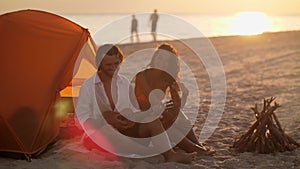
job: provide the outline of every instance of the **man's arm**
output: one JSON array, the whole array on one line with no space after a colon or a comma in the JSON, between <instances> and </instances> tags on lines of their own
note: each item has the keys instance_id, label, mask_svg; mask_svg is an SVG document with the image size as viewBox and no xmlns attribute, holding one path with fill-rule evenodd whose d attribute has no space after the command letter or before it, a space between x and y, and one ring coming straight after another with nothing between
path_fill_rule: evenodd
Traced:
<instances>
[{"instance_id":1,"label":"man's arm","mask_svg":"<svg viewBox=\"0 0 300 169\"><path fill-rule=\"evenodd\" d=\"M102 127L103 123L102 119L94 117L93 108L93 98L90 92L90 89L88 85L84 83L81 88L80 91L77 104L75 114L76 112L76 119L80 124L86 131L93 132L93 130L98 129Z\"/></svg>"},{"instance_id":2,"label":"man's arm","mask_svg":"<svg viewBox=\"0 0 300 169\"><path fill-rule=\"evenodd\" d=\"M92 105L90 93L89 93L87 85L83 84L80 90L80 91L77 104L76 106L75 115L76 113L76 118L81 125L83 125L86 121L86 120L92 116Z\"/></svg>"},{"instance_id":3,"label":"man's arm","mask_svg":"<svg viewBox=\"0 0 300 169\"><path fill-rule=\"evenodd\" d=\"M112 111L105 111L107 112L103 112L102 114L104 118L107 122L107 123L111 125L118 130L124 130L129 128L132 127L133 123L128 120L121 115L120 113Z\"/></svg>"}]
</instances>

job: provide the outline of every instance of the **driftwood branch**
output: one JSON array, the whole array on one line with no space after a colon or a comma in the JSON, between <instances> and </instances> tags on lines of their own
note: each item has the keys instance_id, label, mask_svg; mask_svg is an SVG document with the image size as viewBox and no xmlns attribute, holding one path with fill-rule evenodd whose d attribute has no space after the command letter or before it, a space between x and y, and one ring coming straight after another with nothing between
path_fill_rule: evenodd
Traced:
<instances>
[{"instance_id":1,"label":"driftwood branch","mask_svg":"<svg viewBox=\"0 0 300 169\"><path fill-rule=\"evenodd\" d=\"M275 110L281 106L275 102L272 106L272 102L277 98L272 97L269 99L263 99L263 106L262 111L259 112L258 109L257 104L251 108L254 113L257 120L244 135L242 135L239 139L235 141L232 147L236 149L239 152L246 152L267 153L280 152L287 151L291 151L295 149L300 146L300 144L284 133L281 125L276 115L275 114Z\"/></svg>"}]
</instances>

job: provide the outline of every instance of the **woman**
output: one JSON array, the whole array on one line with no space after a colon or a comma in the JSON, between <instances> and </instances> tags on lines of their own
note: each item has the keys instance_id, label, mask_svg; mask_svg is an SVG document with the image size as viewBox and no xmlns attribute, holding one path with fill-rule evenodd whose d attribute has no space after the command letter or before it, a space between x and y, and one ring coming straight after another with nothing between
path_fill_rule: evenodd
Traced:
<instances>
[{"instance_id":1,"label":"woman","mask_svg":"<svg viewBox=\"0 0 300 169\"><path fill-rule=\"evenodd\" d=\"M138 73L135 80L135 94L137 98L140 109L143 111L149 110L153 105L151 102L159 100L161 102L163 102L164 97L156 98L151 101L149 97L151 93L154 89L158 89L164 92L165 96L169 96L171 99L165 102L166 108L163 112L160 118L163 125L166 130L171 127L175 122L180 123L180 125L174 125L178 127L177 134L178 136L178 132L185 135L184 131L181 130L183 125L186 125L183 127L189 127L186 136L179 142L177 146L184 150L188 152L197 152L201 155L211 155L216 151L211 150L207 147L203 146L198 140L193 130L189 120L185 116L182 111L180 111L184 104L188 95L188 91L186 87L180 81L179 72L180 74L180 65L178 53L176 49L171 45L167 43L163 43L155 50L148 68ZM180 97L179 91L183 95Z\"/></svg>"}]
</instances>

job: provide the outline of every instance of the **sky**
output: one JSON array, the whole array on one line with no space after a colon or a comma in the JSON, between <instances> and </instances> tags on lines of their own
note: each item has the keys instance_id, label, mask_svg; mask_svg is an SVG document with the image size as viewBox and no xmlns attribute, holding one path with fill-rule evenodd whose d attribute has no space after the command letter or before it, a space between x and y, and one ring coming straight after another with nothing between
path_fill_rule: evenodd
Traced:
<instances>
[{"instance_id":1,"label":"sky","mask_svg":"<svg viewBox=\"0 0 300 169\"><path fill-rule=\"evenodd\" d=\"M300 14L300 0L0 0L0 12L1 14L17 10L26 9L38 9L61 14L68 13L132 13L151 12L156 8L159 12L170 13L189 13L212 14L232 14L247 11L253 11L262 12L267 14L284 15L295 15Z\"/></svg>"}]
</instances>

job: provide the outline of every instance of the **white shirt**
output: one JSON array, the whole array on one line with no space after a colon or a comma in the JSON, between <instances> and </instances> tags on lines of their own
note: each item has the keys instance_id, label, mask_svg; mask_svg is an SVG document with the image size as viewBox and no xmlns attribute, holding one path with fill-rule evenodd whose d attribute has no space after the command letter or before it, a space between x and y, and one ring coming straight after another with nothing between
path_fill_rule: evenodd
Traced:
<instances>
[{"instance_id":1,"label":"white shirt","mask_svg":"<svg viewBox=\"0 0 300 169\"><path fill-rule=\"evenodd\" d=\"M88 118L99 119L100 124L105 126L106 122L103 118L102 113L106 111L112 111L119 112L125 109L130 109L134 112L137 112L139 110L134 106L138 105L135 96L134 91L130 89L130 82L125 76L119 75L116 76L116 80L117 102L115 102L115 110L112 110L102 82L99 77L97 73L96 73L84 82L80 90L78 101L76 108L76 116L78 121L81 125L81 128Z\"/></svg>"}]
</instances>

